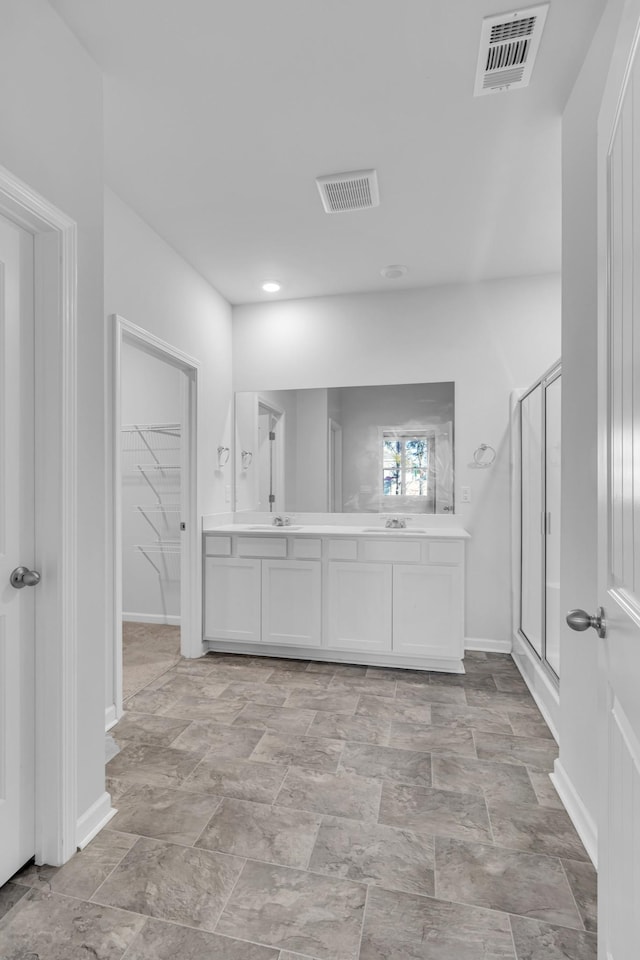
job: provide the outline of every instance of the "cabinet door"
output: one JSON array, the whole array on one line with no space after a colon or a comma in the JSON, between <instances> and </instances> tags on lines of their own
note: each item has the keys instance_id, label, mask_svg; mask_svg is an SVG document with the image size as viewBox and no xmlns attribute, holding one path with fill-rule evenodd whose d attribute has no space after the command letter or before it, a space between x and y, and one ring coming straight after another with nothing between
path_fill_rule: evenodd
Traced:
<instances>
[{"instance_id":1,"label":"cabinet door","mask_svg":"<svg viewBox=\"0 0 640 960\"><path fill-rule=\"evenodd\" d=\"M391 652L392 614L391 597L392 577L390 564L347 562L329 562L328 567L327 612L328 632L328 647L341 649L383 652Z\"/></svg>"},{"instance_id":2,"label":"cabinet door","mask_svg":"<svg viewBox=\"0 0 640 960\"><path fill-rule=\"evenodd\" d=\"M205 561L205 638L233 640L248 642L260 642L260 615L261 593L260 560L242 559L222 559L207 557Z\"/></svg>"},{"instance_id":3,"label":"cabinet door","mask_svg":"<svg viewBox=\"0 0 640 960\"><path fill-rule=\"evenodd\" d=\"M268 643L293 645L321 646L321 562L296 560L262 560L262 641Z\"/></svg>"},{"instance_id":4,"label":"cabinet door","mask_svg":"<svg viewBox=\"0 0 640 960\"><path fill-rule=\"evenodd\" d=\"M407 565L394 565L393 572L393 649L395 653L415 657L462 658L464 645L463 628L464 600L462 594L462 576L461 567L457 565Z\"/></svg>"}]
</instances>

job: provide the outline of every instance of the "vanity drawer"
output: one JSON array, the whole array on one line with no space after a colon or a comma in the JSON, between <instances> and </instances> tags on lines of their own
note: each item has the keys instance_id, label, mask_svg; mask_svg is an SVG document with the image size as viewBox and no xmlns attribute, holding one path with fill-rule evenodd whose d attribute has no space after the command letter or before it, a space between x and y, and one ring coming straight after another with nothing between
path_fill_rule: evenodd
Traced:
<instances>
[{"instance_id":1,"label":"vanity drawer","mask_svg":"<svg viewBox=\"0 0 640 960\"><path fill-rule=\"evenodd\" d=\"M380 562L421 563L421 543L417 541L407 541L403 542L395 540L363 540L360 544L360 552L359 559L368 562Z\"/></svg>"},{"instance_id":2,"label":"vanity drawer","mask_svg":"<svg viewBox=\"0 0 640 960\"><path fill-rule=\"evenodd\" d=\"M321 559L322 549L322 543L320 539L316 539L300 537L295 537L291 542L291 556L296 559Z\"/></svg>"},{"instance_id":3,"label":"vanity drawer","mask_svg":"<svg viewBox=\"0 0 640 960\"><path fill-rule=\"evenodd\" d=\"M239 536L237 539L237 557L286 558L286 538L282 537L265 537Z\"/></svg>"},{"instance_id":4,"label":"vanity drawer","mask_svg":"<svg viewBox=\"0 0 640 960\"><path fill-rule=\"evenodd\" d=\"M426 561L430 563L445 564L458 564L463 562L464 556L464 545L459 541L452 542L438 541L426 543Z\"/></svg>"},{"instance_id":5,"label":"vanity drawer","mask_svg":"<svg viewBox=\"0 0 640 960\"><path fill-rule=\"evenodd\" d=\"M205 536L205 555L210 556L231 556L231 536Z\"/></svg>"},{"instance_id":6,"label":"vanity drawer","mask_svg":"<svg viewBox=\"0 0 640 960\"><path fill-rule=\"evenodd\" d=\"M328 553L328 558L332 560L358 560L358 541L354 539L337 539L335 540L329 540L327 545Z\"/></svg>"}]
</instances>

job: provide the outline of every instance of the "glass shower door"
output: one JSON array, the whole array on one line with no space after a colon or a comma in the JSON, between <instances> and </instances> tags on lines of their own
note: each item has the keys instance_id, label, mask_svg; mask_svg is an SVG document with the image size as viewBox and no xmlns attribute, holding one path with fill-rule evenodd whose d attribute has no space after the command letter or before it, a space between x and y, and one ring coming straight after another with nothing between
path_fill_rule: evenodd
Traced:
<instances>
[{"instance_id":1,"label":"glass shower door","mask_svg":"<svg viewBox=\"0 0 640 960\"><path fill-rule=\"evenodd\" d=\"M520 630L541 658L543 654L542 580L543 574L543 538L542 534L543 510L542 436L543 432L543 389L541 383L520 401L521 421L521 504L522 514L521 537L521 610Z\"/></svg>"},{"instance_id":2,"label":"glass shower door","mask_svg":"<svg viewBox=\"0 0 640 960\"><path fill-rule=\"evenodd\" d=\"M521 531L520 632L540 658L558 678L560 671L560 553L561 381L560 366L555 366L520 399Z\"/></svg>"},{"instance_id":3,"label":"glass shower door","mask_svg":"<svg viewBox=\"0 0 640 960\"><path fill-rule=\"evenodd\" d=\"M560 675L560 499L561 453L561 420L560 416L561 392L561 381L559 375L545 387L545 497L546 519L545 554L545 658L556 675Z\"/></svg>"}]
</instances>

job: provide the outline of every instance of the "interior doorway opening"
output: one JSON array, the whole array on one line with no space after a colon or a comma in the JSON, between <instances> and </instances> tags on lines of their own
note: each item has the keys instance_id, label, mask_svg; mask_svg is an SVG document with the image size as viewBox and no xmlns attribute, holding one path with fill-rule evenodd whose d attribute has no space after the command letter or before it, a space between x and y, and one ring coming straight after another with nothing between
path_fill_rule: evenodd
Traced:
<instances>
[{"instance_id":1,"label":"interior doorway opening","mask_svg":"<svg viewBox=\"0 0 640 960\"><path fill-rule=\"evenodd\" d=\"M107 695L106 724L107 730L122 716L124 700L138 693L181 658L201 655L202 649L199 582L200 578L199 535L197 524L196 436L198 362L121 317L114 316L113 488L114 602L113 656L106 659L113 675L112 696Z\"/></svg>"},{"instance_id":2,"label":"interior doorway opening","mask_svg":"<svg viewBox=\"0 0 640 960\"><path fill-rule=\"evenodd\" d=\"M120 387L121 499L121 581L122 603L123 693L124 702L176 663L180 653L180 621L182 483L181 468L183 431L181 393L182 371L167 360L150 353L139 344L125 339L122 346Z\"/></svg>"}]
</instances>

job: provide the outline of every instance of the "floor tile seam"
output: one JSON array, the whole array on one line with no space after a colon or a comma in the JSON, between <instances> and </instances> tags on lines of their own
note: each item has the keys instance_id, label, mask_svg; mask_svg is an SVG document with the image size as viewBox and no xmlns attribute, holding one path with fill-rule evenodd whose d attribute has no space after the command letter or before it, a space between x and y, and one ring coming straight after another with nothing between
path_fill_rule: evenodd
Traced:
<instances>
[{"instance_id":1,"label":"floor tile seam","mask_svg":"<svg viewBox=\"0 0 640 960\"><path fill-rule=\"evenodd\" d=\"M156 835L148 833L134 833L120 828L117 832L140 839L153 840L162 843L171 844L178 846L189 848L195 848L196 840L192 843L179 841L174 839L169 840L164 837L160 837ZM108 832L113 832L109 824L103 828ZM215 798L220 801L225 798L219 797ZM220 804L219 801L216 808L216 811ZM198 840L201 834L198 834Z\"/></svg>"},{"instance_id":2,"label":"floor tile seam","mask_svg":"<svg viewBox=\"0 0 640 960\"><path fill-rule=\"evenodd\" d=\"M190 723L171 742L167 743L143 739L127 739L123 741L126 745L131 745L164 748L170 748L186 752L196 752L193 750L188 750L181 746L174 746L175 741L184 733L186 732ZM116 736L116 741L120 747L120 742Z\"/></svg>"},{"instance_id":3,"label":"floor tile seam","mask_svg":"<svg viewBox=\"0 0 640 960\"><path fill-rule=\"evenodd\" d=\"M211 750L208 750L200 759L182 782L183 786L190 781L198 769L204 762L208 760ZM213 755L219 757L219 759L232 760L238 760L248 762L250 758L221 757L217 754ZM197 793L201 791L193 791ZM274 763L273 766L277 766Z\"/></svg>"},{"instance_id":4,"label":"floor tile seam","mask_svg":"<svg viewBox=\"0 0 640 960\"><path fill-rule=\"evenodd\" d=\"M489 847L496 851L511 854L515 853L520 855L541 858L552 861L554 860L558 861L562 864L562 857L558 854L546 853L514 847L510 847L496 842L488 842L480 840L469 840L459 837L437 833L433 835L440 839L454 840L455 842L477 844ZM562 874L566 879L566 873L563 868ZM571 890L571 886L567 877L567 882ZM573 861L580 863L589 861Z\"/></svg>"},{"instance_id":5,"label":"floor tile seam","mask_svg":"<svg viewBox=\"0 0 640 960\"><path fill-rule=\"evenodd\" d=\"M172 841L159 840L156 838L136 835L137 840L150 840L156 843L166 846L212 854L232 860L243 861L238 877L250 859L254 862L263 862L261 861L255 861L251 858L227 853L223 851L211 850L204 848ZM102 906L111 907L113 906L105 901L95 899L103 886L112 875L117 866L109 874L99 885L97 889L84 902L95 904ZM137 911L122 907L113 907L115 909L120 909L128 913L137 913ZM164 919L159 917L153 917L149 914L137 914L141 916L151 917L153 919ZM234 883L234 888L237 881L237 877ZM179 921L166 921L169 922L175 922L179 923ZM180 924L186 926L191 926L188 924ZM82 899L76 898L72 897L72 899ZM133 849L134 844L130 849Z\"/></svg>"},{"instance_id":6,"label":"floor tile seam","mask_svg":"<svg viewBox=\"0 0 640 960\"><path fill-rule=\"evenodd\" d=\"M433 845L434 851L434 862L433 867L427 867L435 871L435 838L437 835L431 832L417 830L411 827L401 827L394 825L372 820L358 820L339 815L329 814L319 814L323 822L321 826L325 825L324 821L333 820L338 820L343 821L347 824L351 824L364 827L383 827L387 830L400 834L407 834L418 839L434 841Z\"/></svg>"},{"instance_id":7,"label":"floor tile seam","mask_svg":"<svg viewBox=\"0 0 640 960\"><path fill-rule=\"evenodd\" d=\"M91 903L91 899L99 889L120 865L137 841L140 835L134 834L129 834L124 831L119 831L111 830L110 833L121 833L127 837L132 836L136 838L133 842L112 867L104 878L100 882L88 897L84 898L73 898L84 900ZM51 884L57 874L54 874L49 882L48 880L50 892L57 892ZM72 862L71 859L57 869L62 870L67 864Z\"/></svg>"},{"instance_id":8,"label":"floor tile seam","mask_svg":"<svg viewBox=\"0 0 640 960\"><path fill-rule=\"evenodd\" d=\"M315 739L321 739L340 740L344 743L350 742L362 744L370 746L389 746L389 743L382 743L370 740L362 740L351 738L324 737L308 731L303 735Z\"/></svg>"},{"instance_id":9,"label":"floor tile seam","mask_svg":"<svg viewBox=\"0 0 640 960\"><path fill-rule=\"evenodd\" d=\"M486 794L482 791L489 827L490 836L493 844L497 846L496 842L494 829L490 811L489 803Z\"/></svg>"},{"instance_id":10,"label":"floor tile seam","mask_svg":"<svg viewBox=\"0 0 640 960\"><path fill-rule=\"evenodd\" d=\"M563 874L565 876L570 892L573 901L583 926L584 932L590 932L586 928L583 912L580 908L571 882L566 869L562 858L559 858Z\"/></svg>"},{"instance_id":11,"label":"floor tile seam","mask_svg":"<svg viewBox=\"0 0 640 960\"><path fill-rule=\"evenodd\" d=\"M15 910L17 916L17 908L22 904L26 897L28 892L31 888L23 884L19 885L24 889L25 893L0 917L0 928L9 928L12 921L10 919Z\"/></svg>"},{"instance_id":12,"label":"floor tile seam","mask_svg":"<svg viewBox=\"0 0 640 960\"><path fill-rule=\"evenodd\" d=\"M290 810L295 813L307 813L314 814L322 818L327 817L333 817L356 824L371 825L377 825L378 821L372 817L365 818L351 817L339 814L335 814L303 807L290 805L282 803L277 803L277 796L271 805L283 810Z\"/></svg>"},{"instance_id":13,"label":"floor tile seam","mask_svg":"<svg viewBox=\"0 0 640 960\"><path fill-rule=\"evenodd\" d=\"M222 803L224 797L221 796L217 797L218 802L217 802L214 810L202 829L193 841L191 846L195 848L198 842L201 838L204 833L219 810Z\"/></svg>"},{"instance_id":14,"label":"floor tile seam","mask_svg":"<svg viewBox=\"0 0 640 960\"><path fill-rule=\"evenodd\" d=\"M318 718L318 713L321 711L313 710L313 717L310 721L304 732L303 736L310 736L309 731L311 727L316 721Z\"/></svg>"},{"instance_id":15,"label":"floor tile seam","mask_svg":"<svg viewBox=\"0 0 640 960\"><path fill-rule=\"evenodd\" d=\"M371 888L371 884L366 884L365 898L363 906L359 940L357 950L354 956L354 960L359 960L362 950L362 944L364 936L365 925L367 908L369 899L369 893Z\"/></svg>"},{"instance_id":16,"label":"floor tile seam","mask_svg":"<svg viewBox=\"0 0 640 960\"><path fill-rule=\"evenodd\" d=\"M155 921L198 933L215 936L241 943L273 950L277 952L281 951L281 947L276 947L260 942L248 940L226 934L220 934L215 931L195 926L175 920L152 916L148 914L140 914L117 907L109 907L112 909L143 918L145 922L130 944L126 948L125 953L118 960L126 960L126 955L142 933L147 923ZM219 917L216 922L216 926L219 921Z\"/></svg>"},{"instance_id":17,"label":"floor tile seam","mask_svg":"<svg viewBox=\"0 0 640 960\"><path fill-rule=\"evenodd\" d=\"M512 920L512 915L508 913L508 923L511 940L513 948L513 954L514 960L519 960L515 941L515 937Z\"/></svg>"},{"instance_id":18,"label":"floor tile seam","mask_svg":"<svg viewBox=\"0 0 640 960\"><path fill-rule=\"evenodd\" d=\"M282 737L292 737L297 739L308 736L305 734L293 734L288 731L283 731L265 730L263 734L269 734ZM325 741L342 745L342 750L347 741L339 738L325 737L320 737L312 735L308 739ZM251 756L246 759L251 759Z\"/></svg>"},{"instance_id":19,"label":"floor tile seam","mask_svg":"<svg viewBox=\"0 0 640 960\"><path fill-rule=\"evenodd\" d=\"M457 900L424 894L419 893L407 894L407 895L419 897L424 900L436 900L440 902L484 911L507 918L513 917L526 920L536 920L549 926L559 927L563 929L581 933L591 933L578 927L574 927L559 923L549 923L548 921L525 914L518 914L511 911L501 910L497 908L475 903L469 901ZM397 892L402 893L405 891L394 891L384 887L378 887L378 889L389 892ZM437 890L437 869L436 871L435 885Z\"/></svg>"},{"instance_id":20,"label":"floor tile seam","mask_svg":"<svg viewBox=\"0 0 640 960\"><path fill-rule=\"evenodd\" d=\"M317 815L318 819L318 824L315 830L313 842L310 847L308 856L306 860L306 864L304 868L305 872L311 873L310 866L314 851L317 845L321 829L323 825L324 817L323 815Z\"/></svg>"},{"instance_id":21,"label":"floor tile seam","mask_svg":"<svg viewBox=\"0 0 640 960\"><path fill-rule=\"evenodd\" d=\"M387 777L377 776L373 774L368 774L354 773L347 770L342 766L339 765L338 770L335 775L341 772L348 776L354 776L364 780L374 780L383 784L386 783L411 787L416 786L424 786L426 785L411 783L403 780L391 779ZM424 756L431 756L431 754L424 753ZM366 746L373 746L368 744L360 744ZM296 768L299 769L311 769L309 768Z\"/></svg>"}]
</instances>

